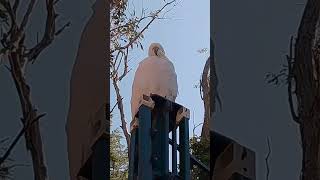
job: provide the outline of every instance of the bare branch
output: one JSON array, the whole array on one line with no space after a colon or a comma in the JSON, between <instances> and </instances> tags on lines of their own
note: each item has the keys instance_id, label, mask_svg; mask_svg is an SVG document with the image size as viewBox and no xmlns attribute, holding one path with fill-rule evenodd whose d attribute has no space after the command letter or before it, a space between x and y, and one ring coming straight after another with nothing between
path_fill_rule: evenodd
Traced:
<instances>
[{"instance_id":1,"label":"bare branch","mask_svg":"<svg viewBox=\"0 0 320 180\"><path fill-rule=\"evenodd\" d=\"M202 85L202 80L200 78L200 82L199 85L200 83L199 87L200 91L200 96L203 101L204 99L203 98Z\"/></svg>"},{"instance_id":2,"label":"bare branch","mask_svg":"<svg viewBox=\"0 0 320 180\"><path fill-rule=\"evenodd\" d=\"M18 134L14 140L5 153L0 159L0 165L6 160L17 143L22 136L28 128L32 126L34 122L35 123L36 122L46 115L45 113L40 115L39 115L34 119L31 121L31 123L24 126L23 127Z\"/></svg>"},{"instance_id":3,"label":"bare branch","mask_svg":"<svg viewBox=\"0 0 320 180\"><path fill-rule=\"evenodd\" d=\"M292 81L293 75L292 64L291 62L293 54L292 50L293 46L293 37L291 37L290 44L289 55L287 55L288 73L288 87L287 85L288 100L291 114L293 119L296 123L300 124L299 118L297 114L295 112L293 103L292 90Z\"/></svg>"},{"instance_id":4,"label":"bare branch","mask_svg":"<svg viewBox=\"0 0 320 180\"><path fill-rule=\"evenodd\" d=\"M4 65L4 66L10 73L12 70L8 65Z\"/></svg>"},{"instance_id":5,"label":"bare branch","mask_svg":"<svg viewBox=\"0 0 320 180\"><path fill-rule=\"evenodd\" d=\"M120 89L117 83L116 77L112 79L113 86L115 90L117 98L117 106L120 112L121 122L121 127L123 132L126 139L128 150L130 147L130 134L128 132L126 124L127 124L125 119L124 108L121 95L120 93ZM131 150L127 151L130 152L130 151Z\"/></svg>"},{"instance_id":6,"label":"bare branch","mask_svg":"<svg viewBox=\"0 0 320 180\"><path fill-rule=\"evenodd\" d=\"M53 0L47 0L46 9L47 7L47 14L46 23L45 32L40 42L36 44L33 48L31 48L29 52L26 54L25 55L28 59L28 60L33 62L33 64L35 60L43 50L47 48L52 42L54 38L56 32L55 31L55 21L56 17Z\"/></svg>"},{"instance_id":7,"label":"bare branch","mask_svg":"<svg viewBox=\"0 0 320 180\"><path fill-rule=\"evenodd\" d=\"M11 6L9 2L5 0L0 0L0 3L5 9L9 15L11 21L11 25L10 29L7 34L7 35L3 36L2 42L3 41L8 39L6 39L8 35L8 34L10 34L13 30L17 28L16 19L16 18L15 14L11 8Z\"/></svg>"},{"instance_id":8,"label":"bare branch","mask_svg":"<svg viewBox=\"0 0 320 180\"><path fill-rule=\"evenodd\" d=\"M128 67L128 49L130 48L126 48L126 51L124 59L124 69L122 74L119 78L119 81L121 81L127 74L129 72Z\"/></svg>"},{"instance_id":9,"label":"bare branch","mask_svg":"<svg viewBox=\"0 0 320 180\"><path fill-rule=\"evenodd\" d=\"M120 53L121 53L120 61L119 62L117 66L114 70L114 73L117 73L120 67L124 53L122 50L119 50L117 55L115 59L115 65L117 63Z\"/></svg>"},{"instance_id":10,"label":"bare branch","mask_svg":"<svg viewBox=\"0 0 320 180\"><path fill-rule=\"evenodd\" d=\"M55 36L57 36L65 30L65 28L70 27L71 23L72 22L69 22L65 24L55 33Z\"/></svg>"},{"instance_id":11,"label":"bare branch","mask_svg":"<svg viewBox=\"0 0 320 180\"><path fill-rule=\"evenodd\" d=\"M13 7L13 11L16 16L16 14L17 10L20 3L20 0L15 0Z\"/></svg>"},{"instance_id":12,"label":"bare branch","mask_svg":"<svg viewBox=\"0 0 320 180\"><path fill-rule=\"evenodd\" d=\"M266 176L266 180L269 180L269 176L270 172L269 164L268 160L269 162L269 157L271 153L271 150L269 137L267 137L268 152L267 156L266 156L265 160L267 171Z\"/></svg>"},{"instance_id":13,"label":"bare branch","mask_svg":"<svg viewBox=\"0 0 320 180\"><path fill-rule=\"evenodd\" d=\"M33 9L35 5L36 0L30 0L30 2L29 2L27 10L24 16L23 15L23 19L21 23L19 31L19 35L23 34L25 30L25 28L28 22L31 15Z\"/></svg>"},{"instance_id":14,"label":"bare branch","mask_svg":"<svg viewBox=\"0 0 320 180\"><path fill-rule=\"evenodd\" d=\"M4 138L0 140L0 144L2 144L10 139L8 138L10 137L5 137L7 138Z\"/></svg>"},{"instance_id":15,"label":"bare branch","mask_svg":"<svg viewBox=\"0 0 320 180\"><path fill-rule=\"evenodd\" d=\"M54 2L54 6L55 5L61 1L59 0L55 0Z\"/></svg>"},{"instance_id":16,"label":"bare branch","mask_svg":"<svg viewBox=\"0 0 320 180\"><path fill-rule=\"evenodd\" d=\"M117 102L113 107L110 112L110 115L118 104L118 100ZM123 97L120 99L123 100Z\"/></svg>"},{"instance_id":17,"label":"bare branch","mask_svg":"<svg viewBox=\"0 0 320 180\"><path fill-rule=\"evenodd\" d=\"M195 132L196 128L203 124L204 123L199 123L199 124L194 126L193 129L193 134L195 134Z\"/></svg>"},{"instance_id":18,"label":"bare branch","mask_svg":"<svg viewBox=\"0 0 320 180\"><path fill-rule=\"evenodd\" d=\"M12 174L14 174L10 171L17 167L25 166L25 167L29 165L21 164L15 164L11 165L6 165L0 166L0 179L13 179L13 178Z\"/></svg>"}]
</instances>

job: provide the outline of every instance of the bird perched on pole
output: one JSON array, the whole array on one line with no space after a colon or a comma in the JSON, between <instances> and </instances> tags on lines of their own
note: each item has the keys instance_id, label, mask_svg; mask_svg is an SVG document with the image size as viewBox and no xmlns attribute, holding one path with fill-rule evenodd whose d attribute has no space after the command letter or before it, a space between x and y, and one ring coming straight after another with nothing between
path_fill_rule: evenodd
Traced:
<instances>
[{"instance_id":1,"label":"bird perched on pole","mask_svg":"<svg viewBox=\"0 0 320 180\"><path fill-rule=\"evenodd\" d=\"M149 48L148 57L141 61L135 73L132 89L131 105L132 119L133 119L138 111L139 101L143 94L145 95L156 94L174 102L178 94L177 76L172 62L166 57L165 52L162 46L158 43L152 43Z\"/></svg>"}]
</instances>

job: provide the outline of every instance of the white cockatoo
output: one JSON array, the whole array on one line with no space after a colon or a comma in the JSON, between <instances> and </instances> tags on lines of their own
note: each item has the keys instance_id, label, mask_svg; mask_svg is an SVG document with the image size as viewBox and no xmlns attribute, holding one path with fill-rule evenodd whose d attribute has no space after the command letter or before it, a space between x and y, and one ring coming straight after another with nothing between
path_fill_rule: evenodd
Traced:
<instances>
[{"instance_id":1,"label":"white cockatoo","mask_svg":"<svg viewBox=\"0 0 320 180\"><path fill-rule=\"evenodd\" d=\"M172 62L165 56L165 52L162 46L158 43L152 43L149 48L148 57L141 61L136 71L132 87L131 107L132 117L133 120L138 111L140 98L144 95L156 94L174 102L178 94L177 76Z\"/></svg>"}]
</instances>

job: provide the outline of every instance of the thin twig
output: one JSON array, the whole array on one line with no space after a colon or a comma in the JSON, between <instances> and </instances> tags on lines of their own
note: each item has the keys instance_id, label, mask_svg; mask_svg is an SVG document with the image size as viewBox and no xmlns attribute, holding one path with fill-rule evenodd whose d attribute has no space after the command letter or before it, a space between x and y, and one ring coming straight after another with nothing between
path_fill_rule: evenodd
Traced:
<instances>
[{"instance_id":1,"label":"thin twig","mask_svg":"<svg viewBox=\"0 0 320 180\"><path fill-rule=\"evenodd\" d=\"M70 27L71 23L72 22L67 22L67 23L63 25L60 29L55 32L55 36L57 36L63 32L67 27Z\"/></svg>"},{"instance_id":2,"label":"thin twig","mask_svg":"<svg viewBox=\"0 0 320 180\"><path fill-rule=\"evenodd\" d=\"M118 104L118 100L117 102L113 107L110 112L110 115ZM120 99L123 100L123 97Z\"/></svg>"},{"instance_id":3,"label":"thin twig","mask_svg":"<svg viewBox=\"0 0 320 180\"><path fill-rule=\"evenodd\" d=\"M10 137L5 137L7 138L4 138L0 140L0 144L2 144L10 139L8 138Z\"/></svg>"},{"instance_id":4,"label":"thin twig","mask_svg":"<svg viewBox=\"0 0 320 180\"><path fill-rule=\"evenodd\" d=\"M54 3L53 0L48 0L46 1L47 15L45 28L45 32L40 42L38 43L32 48L30 50L25 56L31 61L34 63L35 60L43 50L47 48L52 42L54 38L56 32L55 29L55 23L56 15L54 7Z\"/></svg>"},{"instance_id":5,"label":"thin twig","mask_svg":"<svg viewBox=\"0 0 320 180\"><path fill-rule=\"evenodd\" d=\"M13 11L16 16L16 14L17 10L20 3L20 0L15 0L13 7Z\"/></svg>"},{"instance_id":6,"label":"thin twig","mask_svg":"<svg viewBox=\"0 0 320 180\"><path fill-rule=\"evenodd\" d=\"M119 82L120 81L127 75L129 71L128 70L128 52L129 48L126 48L126 51L124 59L124 69L122 74L119 78Z\"/></svg>"},{"instance_id":7,"label":"thin twig","mask_svg":"<svg viewBox=\"0 0 320 180\"><path fill-rule=\"evenodd\" d=\"M195 132L196 128L205 123L202 123L204 122L200 123L199 124L194 126L193 129L193 134L195 134Z\"/></svg>"},{"instance_id":8,"label":"thin twig","mask_svg":"<svg viewBox=\"0 0 320 180\"><path fill-rule=\"evenodd\" d=\"M121 50L119 50L115 59L115 65L117 63L120 53L121 53L120 61L119 62L115 70L114 71L115 73L118 72L119 69L123 58L122 58L124 54L125 53Z\"/></svg>"},{"instance_id":9,"label":"thin twig","mask_svg":"<svg viewBox=\"0 0 320 180\"><path fill-rule=\"evenodd\" d=\"M267 170L266 175L266 180L269 180L269 176L270 172L269 164L268 160L269 162L269 157L271 153L271 150L269 137L267 137L268 152L268 153L265 159L266 166Z\"/></svg>"},{"instance_id":10,"label":"thin twig","mask_svg":"<svg viewBox=\"0 0 320 180\"><path fill-rule=\"evenodd\" d=\"M47 114L43 113L45 114L38 115L36 118L32 120L30 124L28 124L22 128L7 150L4 155L0 158L0 165L6 160L15 146L26 130L33 125L33 123L37 122L41 118L45 116Z\"/></svg>"},{"instance_id":11,"label":"thin twig","mask_svg":"<svg viewBox=\"0 0 320 180\"><path fill-rule=\"evenodd\" d=\"M20 35L24 33L25 29L26 26L28 22L31 15L33 9L35 5L36 0L30 0L30 2L29 2L27 10L24 16L23 17L22 23L21 23L19 31L21 33L19 33Z\"/></svg>"},{"instance_id":12,"label":"thin twig","mask_svg":"<svg viewBox=\"0 0 320 180\"><path fill-rule=\"evenodd\" d=\"M17 28L16 19L15 13L13 11L9 2L5 0L0 0L0 3L5 9L9 15L11 23L11 25L10 29L7 34L9 34L14 30L12 29L16 29ZM3 39L1 40L7 41L7 36L3 36Z\"/></svg>"},{"instance_id":13,"label":"thin twig","mask_svg":"<svg viewBox=\"0 0 320 180\"><path fill-rule=\"evenodd\" d=\"M200 77L199 86L200 96L203 101L204 99L203 98L202 85L202 81Z\"/></svg>"}]
</instances>

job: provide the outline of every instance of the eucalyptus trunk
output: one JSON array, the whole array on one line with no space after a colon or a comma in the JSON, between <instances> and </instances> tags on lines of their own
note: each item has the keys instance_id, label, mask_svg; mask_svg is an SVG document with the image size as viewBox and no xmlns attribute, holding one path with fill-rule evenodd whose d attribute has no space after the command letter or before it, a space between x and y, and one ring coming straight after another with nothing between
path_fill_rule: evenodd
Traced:
<instances>
[{"instance_id":1,"label":"eucalyptus trunk","mask_svg":"<svg viewBox=\"0 0 320 180\"><path fill-rule=\"evenodd\" d=\"M210 93L209 79L210 61L210 56L206 61L203 71L200 86L201 86L202 94L202 98L204 105L204 121L203 123L201 135L201 139L203 139L207 140L208 143L210 139L210 122L209 124L210 118L210 96L209 91ZM214 101L213 102L214 104Z\"/></svg>"},{"instance_id":2,"label":"eucalyptus trunk","mask_svg":"<svg viewBox=\"0 0 320 180\"><path fill-rule=\"evenodd\" d=\"M300 129L303 154L301 176L302 180L320 180L320 150L319 152L320 144L320 98L320 91L319 86L320 70L319 66L320 58L320 51L316 34L319 20L320 10L320 0L308 0L302 18L298 31L297 39L296 39L293 65L289 60L289 84L288 89L291 111L296 122L300 125ZM295 86L295 91L297 106L297 116L292 109L292 100L290 97L292 92L291 87L291 79L294 80ZM288 59L292 60L293 58L289 57Z\"/></svg>"}]
</instances>

